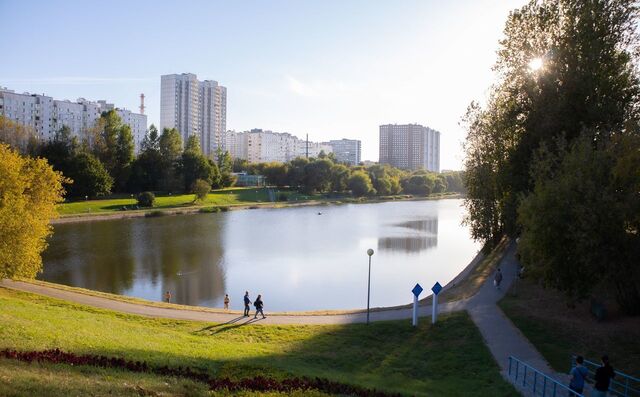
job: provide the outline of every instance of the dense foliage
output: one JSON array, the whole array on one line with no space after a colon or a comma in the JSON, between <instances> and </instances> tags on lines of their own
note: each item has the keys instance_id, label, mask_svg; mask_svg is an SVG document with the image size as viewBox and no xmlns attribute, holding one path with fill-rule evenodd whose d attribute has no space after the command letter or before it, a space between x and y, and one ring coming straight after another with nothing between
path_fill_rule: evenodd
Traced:
<instances>
[{"instance_id":1,"label":"dense foliage","mask_svg":"<svg viewBox=\"0 0 640 397\"><path fill-rule=\"evenodd\" d=\"M155 202L155 195L152 193L154 192L146 191L139 194L138 193L137 200L138 206L143 207L153 207Z\"/></svg>"},{"instance_id":2,"label":"dense foliage","mask_svg":"<svg viewBox=\"0 0 640 397\"><path fill-rule=\"evenodd\" d=\"M0 279L11 277L34 277L42 268L41 252L47 247L46 239L51 233L50 220L56 217L55 205L62 200L64 178L44 160L24 157L4 144L0 145Z\"/></svg>"},{"instance_id":3,"label":"dense foliage","mask_svg":"<svg viewBox=\"0 0 640 397\"><path fill-rule=\"evenodd\" d=\"M637 159L638 116L640 87L635 62L636 47L637 3L627 0L592 0L581 2L565 0L534 1L511 13L507 21L495 68L499 79L492 88L486 105L471 104L465 117L468 134L465 146L465 183L467 194L468 223L474 237L491 247L505 234L522 237L519 249L526 268L549 285L559 288L572 297L586 297L599 287L615 289L619 304L629 312L640 312L640 300L638 270L631 260L639 247L637 213L640 198L637 193L638 169L631 166Z\"/></svg>"}]
</instances>

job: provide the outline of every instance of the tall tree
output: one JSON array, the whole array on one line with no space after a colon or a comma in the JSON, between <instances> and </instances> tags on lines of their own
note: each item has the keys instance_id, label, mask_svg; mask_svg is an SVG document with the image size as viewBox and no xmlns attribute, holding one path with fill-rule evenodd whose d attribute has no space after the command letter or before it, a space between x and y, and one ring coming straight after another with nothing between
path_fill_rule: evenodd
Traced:
<instances>
[{"instance_id":1,"label":"tall tree","mask_svg":"<svg viewBox=\"0 0 640 397\"><path fill-rule=\"evenodd\" d=\"M63 189L62 184L64 177L59 173L54 171L46 160L23 157L4 144L0 144L0 197L0 267L0 279L19 277L34 278L42 269L41 253L47 246L47 238L52 232L50 221L57 216L55 205L62 200Z\"/></svg>"},{"instance_id":2,"label":"tall tree","mask_svg":"<svg viewBox=\"0 0 640 397\"><path fill-rule=\"evenodd\" d=\"M178 169L178 164L182 154L183 146L181 135L177 129L169 129L165 128L162 133L159 139L159 146L160 156L162 160L162 175L160 185L161 189L170 191L183 189L183 184L180 173Z\"/></svg>"},{"instance_id":3,"label":"tall tree","mask_svg":"<svg viewBox=\"0 0 640 397\"><path fill-rule=\"evenodd\" d=\"M505 39L501 41L495 70L500 79L491 90L488 104L484 109L472 104L466 118L468 133L465 151L468 221L471 226L474 237L494 243L504 231L512 236L518 233L517 210L521 196L530 193L533 186L530 176L533 154L543 143L553 152L557 136L565 136L568 144L585 130L591 131L595 140L606 139L613 131L624 130L629 121L638 119L637 100L640 90L633 62L633 54L636 37L637 4L630 0L592 0L580 2L568 0L533 1L510 14L505 27Z\"/></svg>"}]
</instances>

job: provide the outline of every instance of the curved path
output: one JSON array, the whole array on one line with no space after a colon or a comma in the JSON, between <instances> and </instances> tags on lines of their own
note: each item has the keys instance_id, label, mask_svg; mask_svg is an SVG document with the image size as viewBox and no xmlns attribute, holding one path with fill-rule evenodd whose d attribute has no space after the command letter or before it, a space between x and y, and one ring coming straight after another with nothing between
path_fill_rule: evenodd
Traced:
<instances>
[{"instance_id":1,"label":"curved path","mask_svg":"<svg viewBox=\"0 0 640 397\"><path fill-rule=\"evenodd\" d=\"M507 379L508 357L512 355L526 362L547 374L558 377L543 357L496 305L516 279L519 265L515 256L516 246L512 243L506 251L499 264L504 276L501 289L494 288L492 276L487 279L476 294L467 299L440 304L439 313L445 313L466 310L480 331L488 347L501 369L503 376ZM126 302L47 286L17 281L2 280L0 286L99 308L152 317L234 324L239 326L246 324L330 324L366 323L366 313L336 314L298 314L294 315L280 314L268 315L266 319L255 320L251 317L243 317L237 312L225 313L152 306L139 303ZM370 314L371 321L402 320L412 318L412 310L408 308L389 308L375 311ZM419 306L419 317L430 317L432 309L431 305ZM524 390L518 390L525 395L531 394Z\"/></svg>"}]
</instances>

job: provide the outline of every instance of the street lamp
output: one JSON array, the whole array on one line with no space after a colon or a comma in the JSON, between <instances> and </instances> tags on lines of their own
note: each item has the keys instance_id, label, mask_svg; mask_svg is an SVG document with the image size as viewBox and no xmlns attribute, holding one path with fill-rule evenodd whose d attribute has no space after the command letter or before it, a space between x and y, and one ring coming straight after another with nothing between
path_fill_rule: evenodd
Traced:
<instances>
[{"instance_id":1,"label":"street lamp","mask_svg":"<svg viewBox=\"0 0 640 397\"><path fill-rule=\"evenodd\" d=\"M369 324L370 312L370 284L371 264L371 258L374 253L374 250L370 248L370 249L367 250L367 254L369 258L369 262L368 281L368 286L367 307L367 318L366 323Z\"/></svg>"}]
</instances>

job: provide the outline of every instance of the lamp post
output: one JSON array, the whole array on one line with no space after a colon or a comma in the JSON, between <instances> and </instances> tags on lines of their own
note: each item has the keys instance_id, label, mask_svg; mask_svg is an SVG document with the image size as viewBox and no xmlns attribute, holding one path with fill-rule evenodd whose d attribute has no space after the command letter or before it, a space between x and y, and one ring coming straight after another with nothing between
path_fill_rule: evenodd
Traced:
<instances>
[{"instance_id":1,"label":"lamp post","mask_svg":"<svg viewBox=\"0 0 640 397\"><path fill-rule=\"evenodd\" d=\"M370 312L370 284L371 264L371 258L374 253L374 250L370 248L370 249L367 250L367 254L369 258L369 262L368 281L368 285L367 306L367 318L366 323L369 324Z\"/></svg>"}]
</instances>

